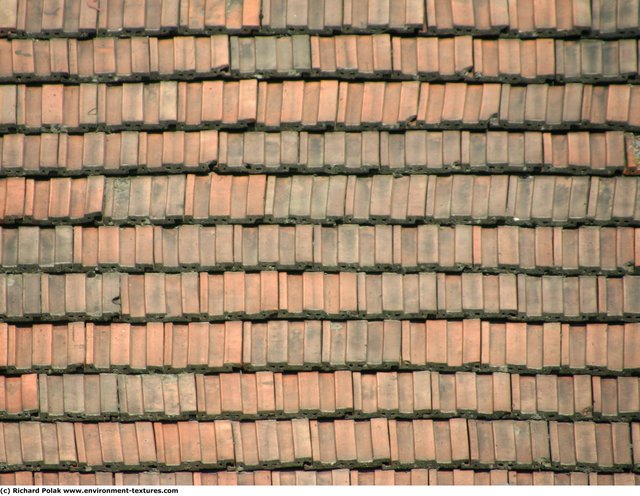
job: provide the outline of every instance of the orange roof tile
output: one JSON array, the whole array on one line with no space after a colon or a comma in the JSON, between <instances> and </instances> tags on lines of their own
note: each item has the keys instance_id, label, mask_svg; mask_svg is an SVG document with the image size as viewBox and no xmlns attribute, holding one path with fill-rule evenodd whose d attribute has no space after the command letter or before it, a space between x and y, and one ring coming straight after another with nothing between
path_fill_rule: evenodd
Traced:
<instances>
[{"instance_id":1,"label":"orange roof tile","mask_svg":"<svg viewBox=\"0 0 640 496\"><path fill-rule=\"evenodd\" d=\"M0 232L0 484L197 484L365 484L388 485L465 484L639 484L640 442L640 238L638 37L640 24L637 1L609 0L528 1L414 0L241 0L227 3L174 0L60 2L12 0L0 13Z\"/></svg>"}]
</instances>

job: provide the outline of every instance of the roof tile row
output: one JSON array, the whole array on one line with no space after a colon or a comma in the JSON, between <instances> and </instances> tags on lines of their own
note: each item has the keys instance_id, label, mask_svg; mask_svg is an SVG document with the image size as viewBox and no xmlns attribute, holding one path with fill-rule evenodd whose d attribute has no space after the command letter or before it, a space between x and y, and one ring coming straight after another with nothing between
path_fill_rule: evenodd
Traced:
<instances>
[{"instance_id":1,"label":"roof tile row","mask_svg":"<svg viewBox=\"0 0 640 496\"><path fill-rule=\"evenodd\" d=\"M120 173L141 168L147 172L208 170L211 164L218 160L218 132L214 130L208 131L186 132L181 131L158 133L127 131L120 133L90 133L74 135L63 133L53 133L28 135L20 134L8 134L0 137L0 147L2 151L0 161L2 171L6 174L65 174L79 175L98 171L102 173ZM618 137L611 136L610 141L615 141L618 146ZM625 165L619 163L614 169Z\"/></svg>"},{"instance_id":2,"label":"roof tile row","mask_svg":"<svg viewBox=\"0 0 640 496\"><path fill-rule=\"evenodd\" d=\"M188 126L206 123L237 126L256 119L257 80L247 80L228 82L218 80L201 83L189 83L173 81L146 84L140 83L129 83L113 86L89 83L70 86L56 84L37 86L11 85L0 86L0 101L4 108L0 115L0 129L12 129L16 127L33 130L50 129L59 130L66 129L83 131L101 127L119 129L144 126L155 127L174 125L179 122Z\"/></svg>"},{"instance_id":3,"label":"roof tile row","mask_svg":"<svg viewBox=\"0 0 640 496\"><path fill-rule=\"evenodd\" d=\"M100 175L68 181L63 180L41 181L26 180L22 178L16 178L0 179L0 219L5 222L10 219L21 219L25 217L30 217L46 219L54 219L58 217L69 219L87 219L99 217L102 212L105 178Z\"/></svg>"},{"instance_id":4,"label":"roof tile row","mask_svg":"<svg viewBox=\"0 0 640 496\"><path fill-rule=\"evenodd\" d=\"M587 32L605 37L637 34L640 23L640 15L632 9L638 5L620 0L571 0L558 5L552 0L518 1L492 0L475 4L468 0L400 0L393 2L382 0L327 0L323 2L284 0L244 0L228 4L221 2L197 3L187 0L168 0L122 1L113 6L97 0L95 4L75 6L60 2L53 3L60 8L53 11L43 8L47 1L38 0L38 8L25 15L24 0L12 0L0 20L0 30L10 33L45 35L65 34L72 35L106 32L115 34L184 32L227 31L367 31L374 30L413 31L417 30L445 34L465 32L495 33L503 31L526 36L542 33L563 36Z\"/></svg>"},{"instance_id":5,"label":"roof tile row","mask_svg":"<svg viewBox=\"0 0 640 496\"><path fill-rule=\"evenodd\" d=\"M344 370L332 372L275 373L270 371L251 373L229 373L206 375L186 373L177 375L159 374L131 375L116 374L84 375L77 374L47 375L28 374L16 377L0 377L0 417L15 418L28 416L32 420L39 418L133 419L220 418L249 418L279 416L332 417L345 415L361 417L394 416L415 416L444 417L465 415L474 417L557 418L636 419L640 417L640 379L636 377L603 378L596 376L519 375L506 373L480 374L473 372L440 373L427 371L362 373Z\"/></svg>"},{"instance_id":6,"label":"roof tile row","mask_svg":"<svg viewBox=\"0 0 640 496\"><path fill-rule=\"evenodd\" d=\"M611 325L590 323L585 325L500 323L476 320L451 321L429 320L425 322L393 321L358 321L336 322L308 320L302 322L272 321L262 323L233 321L222 323L191 323L187 325L153 322L144 325L76 323L62 325L38 324L30 327L0 324L0 368L20 372L51 369L58 372L80 369L95 371L222 371L241 367L248 370L301 369L401 369L472 370L551 372L606 373L610 375L628 374L640 369L640 324Z\"/></svg>"},{"instance_id":7,"label":"roof tile row","mask_svg":"<svg viewBox=\"0 0 640 496\"><path fill-rule=\"evenodd\" d=\"M20 39L0 40L0 79L51 81L65 79L92 81L103 80L183 78L197 76L211 76L223 73L246 76L264 75L291 76L315 75L349 77L392 77L461 80L502 81L538 81L549 80L572 81L621 81L638 78L638 41L631 39L610 41L585 39L574 41L555 40L548 38L525 40L502 38L495 40L474 39L470 36L447 38L424 37L418 38L392 37L388 34L371 35L346 35L331 37L296 35L289 37L262 36L258 37L229 37L225 35L206 37L190 36L158 39L153 37L72 39L56 38L49 40Z\"/></svg>"},{"instance_id":8,"label":"roof tile row","mask_svg":"<svg viewBox=\"0 0 640 496\"><path fill-rule=\"evenodd\" d=\"M635 178L561 177L546 176L528 177L500 175L488 176L439 176L416 175L395 178L389 175L379 175L371 177L339 176L307 176L279 177L259 175L243 176L227 176L212 174L208 176L145 177L105 179L103 219L118 223L147 216L154 223L168 219L190 219L200 222L222 221L251 222L259 219L269 222L336 221L363 223L391 222L412 222L430 219L442 222L491 222L499 219L515 224L584 222L607 224L614 221L622 224L640 220L639 180ZM71 185L74 181L70 179L59 179ZM3 219L10 218L5 209Z\"/></svg>"},{"instance_id":9,"label":"roof tile row","mask_svg":"<svg viewBox=\"0 0 640 496\"><path fill-rule=\"evenodd\" d=\"M244 38L230 37L231 74L248 75L258 74L287 76L304 74L346 77L392 77L449 80L502 81L540 81L549 80L572 81L619 81L638 78L638 43L634 39L610 41L587 39L568 41L543 38L524 40L503 38L488 40L466 36L447 38L423 37L416 38L392 37L387 34L372 35L349 35L330 37L305 37L301 35L293 37L302 47L296 52L288 38L277 38L267 37Z\"/></svg>"},{"instance_id":10,"label":"roof tile row","mask_svg":"<svg viewBox=\"0 0 640 496\"><path fill-rule=\"evenodd\" d=\"M15 177L0 179L0 221L37 223L86 222L98 218L117 224L137 222L143 219L153 224L180 222L216 223L223 222L250 223L260 220L264 222L297 223L303 220L313 223L346 222L365 224L388 222L409 223L428 220L444 223L492 223L498 221L514 224L562 224L631 225L640 220L640 180L636 177L575 177L496 175L489 176L455 175L450 176L416 175L397 177L386 175L363 177L342 175L324 176L301 175L282 177L259 175L185 175L121 177L55 178L48 180L38 180Z\"/></svg>"},{"instance_id":11,"label":"roof tile row","mask_svg":"<svg viewBox=\"0 0 640 496\"><path fill-rule=\"evenodd\" d=\"M60 275L42 274L0 274L0 315L10 320L47 320L119 317L129 322L153 318L172 320L217 319L238 315L248 318L275 316L388 317L401 315L416 318L431 316L464 317L486 315L514 319L538 320L563 319L572 321L585 319L606 320L635 319L640 313L640 276L607 277L601 276L533 276L509 273L490 275L475 273L449 274L426 272L415 274L384 273L380 274L306 272L301 275L272 271L258 273L228 272L217 274L186 272L180 274L148 273L137 275L107 272L101 275L78 273Z\"/></svg>"},{"instance_id":12,"label":"roof tile row","mask_svg":"<svg viewBox=\"0 0 640 496\"><path fill-rule=\"evenodd\" d=\"M638 13L633 11L633 7L625 4L623 0L573 0L559 4L552 0L514 0L507 2L500 0L491 0L487 2L481 2L477 5L468 0L426 0L426 23L429 31L440 33L506 30L512 33L533 36L542 33L558 35L575 34L590 32L603 37L630 34L638 27Z\"/></svg>"},{"instance_id":13,"label":"roof tile row","mask_svg":"<svg viewBox=\"0 0 640 496\"><path fill-rule=\"evenodd\" d=\"M119 2L108 2L101 0L94 2L67 3L56 0L36 0L36 8L26 9L27 0L12 0L5 8L0 19L0 29L8 33L53 35L62 34L74 36L99 32L121 33L125 34L146 32L165 33L178 30L192 30L199 31L205 28L217 30L227 29L231 30L254 29L260 26L260 0L241 0L228 5L224 2L211 2L207 5L187 0L126 0Z\"/></svg>"},{"instance_id":14,"label":"roof tile row","mask_svg":"<svg viewBox=\"0 0 640 496\"><path fill-rule=\"evenodd\" d=\"M0 257L3 271L21 271L34 268L47 272L117 268L127 272L150 270L169 272L192 270L220 271L231 268L258 269L276 268L281 269L313 268L326 270L355 269L366 271L390 270L408 272L433 269L462 270L575 273L637 273L640 266L640 229L629 227L598 227L584 226L576 229L557 227L540 227L532 228L509 226L487 227L460 225L451 226L423 225L413 227L384 225L366 226L343 224L334 227L298 224L293 226L265 225L256 226L228 225L207 226L183 225L173 229L154 226L118 227L114 226L84 227L76 226L0 228Z\"/></svg>"},{"instance_id":15,"label":"roof tile row","mask_svg":"<svg viewBox=\"0 0 640 496\"><path fill-rule=\"evenodd\" d=\"M600 132L573 132L561 134L533 131L522 132L410 131L401 134L375 131L314 133L290 131L279 133L252 132L231 133L209 130L154 133L131 131L112 133L97 132L74 135L64 133L28 134L8 134L0 137L0 174L13 175L67 174L76 175L97 172L108 174L134 170L139 173L206 170L213 166L218 170L234 172L277 172L293 170L300 173L349 173L457 172L544 171L548 173L591 174L613 174L622 170L626 173L634 172L634 160L627 160L627 144L633 142L635 136L618 131Z\"/></svg>"},{"instance_id":16,"label":"roof tile row","mask_svg":"<svg viewBox=\"0 0 640 496\"><path fill-rule=\"evenodd\" d=\"M0 80L12 79L46 81L72 78L89 81L149 77L163 78L167 76L178 77L194 74L212 76L229 69L229 41L226 35L215 35L210 37L186 37L164 38L144 37L122 38L95 38L83 40L56 38L45 40L24 39L0 40Z\"/></svg>"},{"instance_id":17,"label":"roof tile row","mask_svg":"<svg viewBox=\"0 0 640 496\"><path fill-rule=\"evenodd\" d=\"M145 485L349 485L506 485L632 485L640 483L640 475L629 473L566 472L538 471L510 471L498 469L487 471L479 471L458 469L446 470L416 468L409 470L378 469L374 470L337 469L331 470L282 470L182 472L93 472L84 473L60 471L56 472L32 472L28 471L0 473L0 484L5 485Z\"/></svg>"},{"instance_id":18,"label":"roof tile row","mask_svg":"<svg viewBox=\"0 0 640 496\"><path fill-rule=\"evenodd\" d=\"M5 449L0 451L0 460L7 469L59 467L121 469L127 467L151 466L169 469L231 466L253 468L310 466L314 467L353 466L431 467L468 466L490 468L525 467L554 467L564 469L587 469L596 465L601 471L638 466L640 462L640 423L613 423L494 420L486 421L459 418L444 420L425 419L408 421L387 419L318 421L301 418L289 420L260 420L253 422L218 420L211 422L181 421L174 423L143 422L127 423L73 423L5 422L0 424Z\"/></svg>"},{"instance_id":19,"label":"roof tile row","mask_svg":"<svg viewBox=\"0 0 640 496\"><path fill-rule=\"evenodd\" d=\"M409 130L402 134L383 131L313 133L288 131L280 133L249 132L245 133L220 133L216 168L231 171L283 171L294 170L298 172L385 172L424 171L435 172L458 171L544 170L548 172L601 174L613 172L625 167L625 141L623 132L572 132L565 134L542 133L537 131L515 132L494 131L476 132L449 130L444 132Z\"/></svg>"},{"instance_id":20,"label":"roof tile row","mask_svg":"<svg viewBox=\"0 0 640 496\"><path fill-rule=\"evenodd\" d=\"M355 23L354 28L366 28L369 20L378 28L388 26L401 31L423 27L424 19L424 4L422 0L404 0L395 5L379 0L372 1L370 17L366 2L358 2L352 11L351 3L343 5L342 0L323 2L317 5L307 2L268 0L242 0L229 5L223 2L195 3L188 0L147 0L143 2L124 1L113 6L99 2L93 7L86 6L61 8L53 15L43 15L41 9L36 9L30 16L20 15L23 0L14 0L0 20L0 29L9 32L50 35L61 33L72 35L100 32L123 34L146 32L152 33L222 31L256 31L263 27L268 31L288 29L301 30L316 30L349 28ZM355 12L356 19L351 20Z\"/></svg>"},{"instance_id":21,"label":"roof tile row","mask_svg":"<svg viewBox=\"0 0 640 496\"><path fill-rule=\"evenodd\" d=\"M597 86L575 83L553 86L542 84L515 86L492 83L487 84L398 82L340 82L336 80L268 82L246 79L238 81L131 83L113 85L86 83L75 85L47 84L40 86L0 85L0 130L87 130L98 129L157 128L177 125L188 129L203 126L244 127L251 122L264 129L334 127L352 129L367 127L395 128L414 127L485 127L489 125L515 129L544 127L562 130L580 125L597 128L640 128L640 85L620 85Z\"/></svg>"}]
</instances>

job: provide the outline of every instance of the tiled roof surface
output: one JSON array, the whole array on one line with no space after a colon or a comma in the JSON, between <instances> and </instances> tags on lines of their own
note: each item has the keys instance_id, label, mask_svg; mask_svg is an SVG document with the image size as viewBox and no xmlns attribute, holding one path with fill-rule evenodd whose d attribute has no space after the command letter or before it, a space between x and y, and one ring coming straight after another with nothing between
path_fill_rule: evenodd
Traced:
<instances>
[{"instance_id":1,"label":"tiled roof surface","mask_svg":"<svg viewBox=\"0 0 640 496\"><path fill-rule=\"evenodd\" d=\"M640 1L625 0L0 0L0 484L214 484L219 485L640 484Z\"/></svg>"}]
</instances>

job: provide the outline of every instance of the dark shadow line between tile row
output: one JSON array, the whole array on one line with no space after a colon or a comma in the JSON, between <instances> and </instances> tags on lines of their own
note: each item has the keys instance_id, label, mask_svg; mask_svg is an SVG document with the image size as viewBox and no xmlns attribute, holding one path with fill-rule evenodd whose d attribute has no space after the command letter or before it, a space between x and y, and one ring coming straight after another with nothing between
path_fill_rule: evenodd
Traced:
<instances>
[{"instance_id":1,"label":"dark shadow line between tile row","mask_svg":"<svg viewBox=\"0 0 640 496\"><path fill-rule=\"evenodd\" d=\"M330 37L341 35L358 35L391 34L396 37L409 38L450 38L458 36L471 36L478 38L491 40L498 39L521 39L525 40L547 38L569 41L588 39L612 41L637 37L640 32L640 28L602 32L587 28L576 28L564 31L555 30L521 31L511 31L508 26L492 28L483 30L470 28L433 29L421 27L410 27L403 29L388 27L303 29L299 28L271 28L267 26L234 29L224 28L206 28L201 30L178 28L164 28L160 30L126 29L111 31L104 29L97 29L90 31L64 32L57 31L43 32L32 32L3 29L0 34L8 39L34 39L43 40L64 38L69 39L88 40L98 38L129 38L143 36L166 39L182 36L205 36L219 34L242 37L282 36L303 35Z\"/></svg>"},{"instance_id":2,"label":"dark shadow line between tile row","mask_svg":"<svg viewBox=\"0 0 640 496\"><path fill-rule=\"evenodd\" d=\"M377 169L371 167L366 170L344 166L327 165L321 169L289 166L285 169L272 169L265 167L252 167L248 165L240 167L212 164L206 167L164 167L159 169L142 167L116 169L92 168L68 171L61 168L53 168L49 170L28 170L24 168L0 169L0 178L23 177L28 179L43 180L54 178L78 178L94 176L103 176L111 178L123 178L147 176L182 175L206 176L212 173L222 176L242 176L264 175L278 177L289 177L297 175L326 177L345 175L361 177L392 176L397 178L415 175L427 175L443 177L461 175L481 176L504 175L520 177L550 176L557 177L589 177L610 178L634 175L627 172L625 167L611 167L605 170L574 166L568 167L555 167L551 165L544 167L535 167L483 166L463 167L455 165L440 168L414 167L409 166L404 171L386 167Z\"/></svg>"},{"instance_id":3,"label":"dark shadow line between tile row","mask_svg":"<svg viewBox=\"0 0 640 496\"><path fill-rule=\"evenodd\" d=\"M472 412L440 413L430 413L418 412L410 414L377 412L373 414L357 414L345 412L328 413L308 412L302 411L297 413L272 413L259 415L237 414L219 414L215 415L199 414L182 414L170 417L166 415L135 415L120 414L97 416L64 414L55 416L39 415L30 412L22 416L0 414L0 424L31 422L43 424L71 423L78 424L95 424L109 422L116 422L120 424L134 424L140 422L151 422L163 424L173 424L177 422L211 422L215 420L227 420L242 423L254 423L258 421L283 421L295 419L316 420L320 423L331 423L337 420L344 420L365 421L373 419L382 419L403 421L424 420L444 420L457 419L487 421L528 421L555 422L559 424L574 424L578 422L587 422L599 425L608 425L637 423L640 419L640 414L618 414L615 419L607 418L579 416L510 414L479 414Z\"/></svg>"},{"instance_id":4,"label":"dark shadow line between tile row","mask_svg":"<svg viewBox=\"0 0 640 496\"><path fill-rule=\"evenodd\" d=\"M640 275L640 266L627 269L604 269L582 268L577 269L504 267L485 268L460 264L459 267L441 267L433 265L418 267L407 267L398 265L373 267L360 267L352 264L343 266L325 266L318 264L300 264L294 267L272 263L260 265L247 265L222 263L212 267L201 267L197 265L185 265L177 267L125 267L113 264L95 267L83 267L78 265L61 267L40 266L0 267L0 274L14 275L33 274L61 275L68 274L85 274L89 277L106 274L129 274L133 275L152 274L176 274L197 272L199 274L222 274L226 272L241 272L247 274L259 274L266 271L295 275L301 275L308 272L320 272L328 274L351 273L360 273L378 275L391 273L398 274L419 274L424 272L448 275L457 275L468 273L487 275L513 274L540 277L545 275L571 277L586 275L610 278L621 278L625 276Z\"/></svg>"},{"instance_id":5,"label":"dark shadow line between tile row","mask_svg":"<svg viewBox=\"0 0 640 496\"><path fill-rule=\"evenodd\" d=\"M412 125L402 124L392 126L374 125L343 125L339 124L313 125L277 125L271 126L260 124L240 122L234 124L188 125L173 123L154 125L119 125L113 126L101 125L66 128L61 125L42 125L37 128L31 128L24 126L12 125L8 126L0 125L0 136L18 133L29 135L42 134L50 132L55 133L80 134L90 132L102 132L111 133L125 131L196 131L215 130L232 132L237 131L256 131L273 132L285 130L290 131L306 131L310 132L337 131L357 132L362 131L381 131L398 132L412 130L441 131L445 130L474 131L499 131L518 132L535 131L564 133L574 131L589 131L596 132L615 131L636 132L640 131L640 127L627 124L610 124L606 125L577 123L549 124L510 124L506 122L497 122L483 124L445 123ZM602 86L611 86L606 83Z\"/></svg>"},{"instance_id":6,"label":"dark shadow line between tile row","mask_svg":"<svg viewBox=\"0 0 640 496\"><path fill-rule=\"evenodd\" d=\"M392 463L380 462L345 462L329 463L299 462L285 463L277 462L254 465L227 462L208 465L200 463L188 463L172 466L162 465L158 463L148 463L135 466L129 466L122 464L115 464L103 465L101 472L122 473L134 473L142 471L152 471L161 473L190 472L196 471L201 472L233 471L250 472L265 470L295 470L314 471L348 469L353 470L367 469L372 470L380 469L386 470L435 469L440 471L461 470L487 471L491 470L526 471L544 471L559 474L584 473L610 474L623 473L640 474L640 467L633 465L603 467L596 464L578 464L561 466L558 462L533 464L502 463L498 462L494 464L419 462ZM52 465L40 467L36 464L23 464L14 466L0 466L0 473L9 473L21 471L41 472L55 470ZM94 473L94 468L88 465L74 465L67 463L61 463L56 467L60 470L77 473Z\"/></svg>"}]
</instances>

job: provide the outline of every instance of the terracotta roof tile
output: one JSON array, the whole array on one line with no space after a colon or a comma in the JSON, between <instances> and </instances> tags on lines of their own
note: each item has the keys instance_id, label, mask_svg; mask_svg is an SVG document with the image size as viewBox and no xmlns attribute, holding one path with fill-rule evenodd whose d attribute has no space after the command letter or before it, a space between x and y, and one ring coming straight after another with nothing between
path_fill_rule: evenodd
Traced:
<instances>
[{"instance_id":1,"label":"terracotta roof tile","mask_svg":"<svg viewBox=\"0 0 640 496\"><path fill-rule=\"evenodd\" d=\"M635 194L637 180L630 178L572 178L570 185L571 196L564 194L564 182L553 177L524 177L497 175L489 179L496 192L489 205L476 213L472 198L472 212L460 202L468 202L468 196L458 198L458 186L455 195L451 190L452 176L428 177L425 211L417 212L416 220L433 218L442 222L465 216L476 222L501 219L516 223L594 222L600 224L615 222L626 224L634 221L638 216L637 205L623 199ZM185 201L198 204L201 199L185 195L186 176L115 178L92 176L87 179L56 178L49 180L36 181L13 178L0 179L12 194L6 198L3 218L7 221L21 220L46 221L86 221L102 215L105 220L121 222L141 216L159 220L185 219ZM247 178L211 175L211 183L209 220L250 222L265 216L267 220L283 222L312 216L307 207L298 212L295 197L298 189L291 189L289 178L255 178L247 182ZM345 177L355 185L353 220L359 223L378 222L387 217L393 196L379 197L377 188L369 189L370 178ZM385 185L400 195L406 184L401 179L381 176L374 186ZM455 180L457 185L475 189L480 176ZM234 210L217 207L219 195L225 195L234 205ZM153 192L156 199L167 198L149 205L139 191ZM312 189L318 177L310 177L295 183ZM538 201L541 195L553 197L552 207L541 206ZM338 204L350 209L348 193ZM498 207L497 200L502 197L506 203ZM612 197L613 191L621 191L620 196ZM270 188L275 188L275 197L269 194ZM45 214L43 202L50 203ZM164 206L163 212L152 212ZM132 199L143 204L132 204ZM511 205L510 198L514 198L515 204Z\"/></svg>"},{"instance_id":2,"label":"terracotta roof tile","mask_svg":"<svg viewBox=\"0 0 640 496\"><path fill-rule=\"evenodd\" d=\"M335 485L367 483L381 485L438 485L455 483L469 485L505 484L506 483L520 485L607 484L625 485L634 484L635 478L633 474L625 473L608 474L595 472L588 474L577 472L554 472L550 470L543 470L532 472L511 470L429 469L417 468L409 470L378 469L371 471L341 469L311 470L307 471L297 470L257 470L237 473L222 471L192 472L135 472L131 473L91 472L87 473L69 472L8 472L1 475L4 483L24 485L59 484L72 485L97 483L101 485L152 485L156 484L171 485L177 484L186 485L219 485L240 484L279 485L286 482L290 484Z\"/></svg>"},{"instance_id":3,"label":"terracotta roof tile","mask_svg":"<svg viewBox=\"0 0 640 496\"><path fill-rule=\"evenodd\" d=\"M638 1L370 0L366 1L246 0L231 3L178 0L60 2L13 0L0 13L0 181L0 370L0 462L4 484L385 484L636 484L639 446L638 317L638 212L636 168Z\"/></svg>"},{"instance_id":4,"label":"terracotta roof tile","mask_svg":"<svg viewBox=\"0 0 640 496\"><path fill-rule=\"evenodd\" d=\"M505 339L517 330L512 326L483 322L480 344L475 348L462 346L463 362L458 366L447 358L447 339L454 339L453 331L448 333L446 321L429 321L425 324L412 324L410 335L401 338L399 321L368 322L366 343L370 350L382 336L387 344L381 358L368 353L365 362L349 353L349 360L340 362L351 367L383 368L405 361L408 367L447 368L454 371L459 366L468 368L480 363L484 370L495 370L505 366L513 370L549 371L562 369L575 370L608 370L617 375L623 367L634 371L637 367L630 352L617 357L614 346L618 336L629 344L625 348L631 350L637 325L631 323L623 326L600 324L588 324L589 339L602 341L603 357L598 359L593 348L586 348L586 359L571 362L569 357L553 356L553 351L581 346L575 337L584 335L585 326L566 326L566 331L561 333L559 324L527 325L520 340L527 340L522 359L507 350L512 338ZM283 362L262 356L256 347L251 347L243 352L242 332L236 321L225 324L189 324L189 330L206 328L209 343L199 358L187 353L188 340L183 344L162 339L163 324L150 323L145 326L119 324L124 339L131 341L140 333L145 343L147 361L140 364L136 354L125 354L120 362L111 362L108 351L112 326L88 324L85 332L82 324L72 324L78 343L78 359L68 352L71 331L65 326L42 325L18 328L18 335L33 336L22 338L18 342L42 342L41 334L53 331L52 337L47 341L57 354L38 355L35 351L28 353L21 366L25 371L50 367L60 370L73 370L77 365L104 371L113 366L131 370L164 368L168 370L203 370L209 367L218 370L242 365L259 369L282 367ZM310 321L299 328L305 342L303 360L288 358L286 363L288 368L315 367L335 361L336 347L346 337L338 334L346 330L341 326L325 326L322 332L319 321ZM15 341L16 326L5 326L8 357L16 357L24 345ZM581 376L575 376L576 414L580 405L588 405L581 390L586 387ZM247 324L245 336L258 344L262 323ZM286 326L290 349L296 339L298 325L292 322ZM466 319L463 326L464 336L468 336L480 322ZM346 328L350 337L364 322L348 321ZM2 367L16 370L15 358L6 358ZM172 324L164 324L166 335L171 336ZM426 354L414 347L426 342ZM186 357L182 365L174 359L181 354ZM105 348L105 338L107 355L103 360L98 353ZM213 344L222 338L220 346Z\"/></svg>"},{"instance_id":5,"label":"terracotta roof tile","mask_svg":"<svg viewBox=\"0 0 640 496\"><path fill-rule=\"evenodd\" d=\"M288 104L283 99L283 88L295 84L301 92L317 83L305 82L272 83L260 82L260 92L256 80L218 82L216 91L208 91L210 83L178 83L174 81L144 84L128 83L118 86L83 84L79 86L45 85L41 87L5 86L3 97L7 105L17 106L17 113L5 114L0 123L5 130L16 127L30 131L41 127L74 130L88 130L97 126L116 130L133 126L164 127L174 124L188 125L182 110L178 113L179 101L189 108L194 97L211 111L190 117L189 125L218 125L236 127L255 121L257 125L264 128L333 126L351 128L366 126L404 127L412 120L421 128L442 124L448 127L456 127L462 123L476 127L492 123L497 116L501 125L514 128L542 124L565 130L569 124L580 122L598 128L609 128L631 123L629 114L619 109L627 107L636 90L627 84L598 87L576 83L556 87L553 94L546 91L547 86L534 84L526 87L503 85L487 85L475 87L459 83L433 84L408 82L386 83L340 83L340 93L335 87L326 87L314 96L292 96L298 107L297 117L281 111L281 104L287 110ZM93 106L86 105L84 97L80 106L75 99L78 88L81 93L97 91L97 98L92 95ZM455 95L465 95L468 94L453 114L446 103ZM372 107L384 107L381 116L369 111ZM374 98L364 108L363 92ZM551 103L556 96L562 100L559 108ZM304 107L323 109L307 114ZM606 103L606 109L598 109L602 97ZM134 113L129 110L136 107L140 110Z\"/></svg>"},{"instance_id":6,"label":"terracotta roof tile","mask_svg":"<svg viewBox=\"0 0 640 496\"><path fill-rule=\"evenodd\" d=\"M410 1L395 5L376 1L369 6L357 4L351 8L351 4L338 1L318 6L308 2L291 3L287 5L272 1L248 1L228 6L213 5L198 9L186 2L174 3L164 2L154 10L146 3L124 4L115 12L112 7L108 16L99 6L82 5L77 9L61 8L54 16L42 15L42 7L26 16L19 16L16 2L2 19L3 32L44 36L60 33L70 36L106 29L109 33L118 35L145 32L152 34L185 31L195 33L225 29L233 32L258 30L275 31L327 31L333 29L364 31L383 29L410 31L423 28L424 22L430 31L442 34L465 32L494 33L505 28L516 34L530 35L538 33L565 36L587 31L605 36L618 35L631 35L637 31L638 20L624 3L601 6L598 1L592 8L587 0L577 0L557 8L552 2L545 2L533 8L532 4L512 4L509 9L493 2L472 7L459 0L452 0L440 3Z\"/></svg>"}]
</instances>

